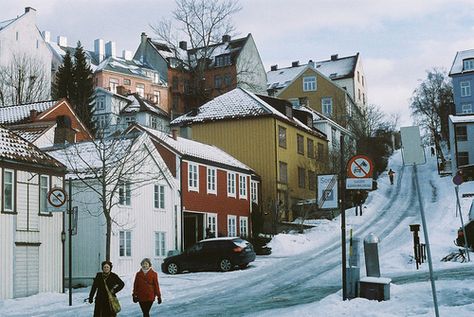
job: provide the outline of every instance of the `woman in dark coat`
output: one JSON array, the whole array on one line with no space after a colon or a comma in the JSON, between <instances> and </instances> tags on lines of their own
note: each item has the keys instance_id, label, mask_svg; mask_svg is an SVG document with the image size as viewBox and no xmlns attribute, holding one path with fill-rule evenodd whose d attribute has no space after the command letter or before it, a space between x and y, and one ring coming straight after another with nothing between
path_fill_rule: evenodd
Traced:
<instances>
[{"instance_id":1,"label":"woman in dark coat","mask_svg":"<svg viewBox=\"0 0 474 317\"><path fill-rule=\"evenodd\" d=\"M111 311L107 291L105 285L106 283L110 292L114 295L120 291L124 287L124 283L117 274L111 272L112 267L112 263L109 261L103 261L101 267L102 265L102 272L98 272L94 280L89 296L89 303L92 303L94 295L97 292L95 299L94 317L114 317L117 315Z\"/></svg>"},{"instance_id":2,"label":"woman in dark coat","mask_svg":"<svg viewBox=\"0 0 474 317\"><path fill-rule=\"evenodd\" d=\"M142 311L144 317L150 317L149 313L152 305L156 297L159 305L162 302L157 273L151 268L152 265L150 259L146 258L141 261L141 267L140 271L136 273L133 290L132 297L134 302L139 302L140 307Z\"/></svg>"}]
</instances>

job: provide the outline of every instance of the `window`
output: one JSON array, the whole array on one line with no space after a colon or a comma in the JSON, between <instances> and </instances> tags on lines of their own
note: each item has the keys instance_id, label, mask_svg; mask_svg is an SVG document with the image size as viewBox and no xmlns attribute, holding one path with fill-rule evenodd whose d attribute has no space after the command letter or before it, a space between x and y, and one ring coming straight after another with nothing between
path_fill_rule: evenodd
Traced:
<instances>
[{"instance_id":1,"label":"window","mask_svg":"<svg viewBox=\"0 0 474 317\"><path fill-rule=\"evenodd\" d=\"M154 208L164 209L165 207L165 186L163 185L156 185L158 184L154 185Z\"/></svg>"},{"instance_id":2,"label":"window","mask_svg":"<svg viewBox=\"0 0 474 317\"><path fill-rule=\"evenodd\" d=\"M217 214L212 213L208 213L207 216L207 229L208 227L210 231L212 234L213 232L216 238L217 236Z\"/></svg>"},{"instance_id":3,"label":"window","mask_svg":"<svg viewBox=\"0 0 474 317\"><path fill-rule=\"evenodd\" d=\"M179 96L175 94L174 96L173 94L172 105L172 109L176 111L177 109L178 111L179 105Z\"/></svg>"},{"instance_id":4,"label":"window","mask_svg":"<svg viewBox=\"0 0 474 317\"><path fill-rule=\"evenodd\" d=\"M216 169L214 168L208 167L207 170L207 193L215 194L217 193L216 180Z\"/></svg>"},{"instance_id":5,"label":"window","mask_svg":"<svg viewBox=\"0 0 474 317\"><path fill-rule=\"evenodd\" d=\"M251 181L251 199L253 203L258 203L258 182L254 181Z\"/></svg>"},{"instance_id":6,"label":"window","mask_svg":"<svg viewBox=\"0 0 474 317\"><path fill-rule=\"evenodd\" d=\"M471 96L471 91L470 82L468 81L462 81L461 83L460 81L461 97L464 97Z\"/></svg>"},{"instance_id":7,"label":"window","mask_svg":"<svg viewBox=\"0 0 474 317\"><path fill-rule=\"evenodd\" d=\"M189 170L188 171L188 190L191 191L199 191L198 174L198 166L197 164L189 163L188 166Z\"/></svg>"},{"instance_id":8,"label":"window","mask_svg":"<svg viewBox=\"0 0 474 317\"><path fill-rule=\"evenodd\" d=\"M159 104L160 102L160 92L158 91L153 91L153 101L154 103Z\"/></svg>"},{"instance_id":9,"label":"window","mask_svg":"<svg viewBox=\"0 0 474 317\"><path fill-rule=\"evenodd\" d=\"M462 104L462 113L467 114L472 113L472 104Z\"/></svg>"},{"instance_id":10,"label":"window","mask_svg":"<svg viewBox=\"0 0 474 317\"><path fill-rule=\"evenodd\" d=\"M158 84L160 82L160 78L158 73L154 73L153 76L153 82L154 84Z\"/></svg>"},{"instance_id":11,"label":"window","mask_svg":"<svg viewBox=\"0 0 474 317\"><path fill-rule=\"evenodd\" d=\"M474 70L474 59L472 58L468 59L463 60L463 70L465 71L470 70Z\"/></svg>"},{"instance_id":12,"label":"window","mask_svg":"<svg viewBox=\"0 0 474 317\"><path fill-rule=\"evenodd\" d=\"M228 229L227 227L228 232L228 236L230 237L234 237L237 235L236 224L236 216L233 216L229 215L228 218Z\"/></svg>"},{"instance_id":13,"label":"window","mask_svg":"<svg viewBox=\"0 0 474 317\"><path fill-rule=\"evenodd\" d=\"M363 103L365 106L366 102L365 93L362 94L363 99Z\"/></svg>"},{"instance_id":14,"label":"window","mask_svg":"<svg viewBox=\"0 0 474 317\"><path fill-rule=\"evenodd\" d=\"M136 94L137 92L139 96L143 98L145 95L145 85L143 84L137 84L136 87Z\"/></svg>"},{"instance_id":15,"label":"window","mask_svg":"<svg viewBox=\"0 0 474 317\"><path fill-rule=\"evenodd\" d=\"M94 124L96 129L100 130L105 128L106 126L106 117L103 115L96 115L98 116L94 116Z\"/></svg>"},{"instance_id":16,"label":"window","mask_svg":"<svg viewBox=\"0 0 474 317\"><path fill-rule=\"evenodd\" d=\"M122 205L130 206L131 204L131 187L130 182L126 181L120 181L119 184L119 204Z\"/></svg>"},{"instance_id":17,"label":"window","mask_svg":"<svg viewBox=\"0 0 474 317\"><path fill-rule=\"evenodd\" d=\"M332 110L333 102L332 97L326 97L321 99L322 110L323 114L330 116L332 115L333 109Z\"/></svg>"},{"instance_id":18,"label":"window","mask_svg":"<svg viewBox=\"0 0 474 317\"><path fill-rule=\"evenodd\" d=\"M458 163L457 161L458 165L459 166L465 165L469 164L469 152L458 152L457 155Z\"/></svg>"},{"instance_id":19,"label":"window","mask_svg":"<svg viewBox=\"0 0 474 317\"><path fill-rule=\"evenodd\" d=\"M304 137L301 135L297 134L297 153L300 154L304 155Z\"/></svg>"},{"instance_id":20,"label":"window","mask_svg":"<svg viewBox=\"0 0 474 317\"><path fill-rule=\"evenodd\" d=\"M155 232L155 256L158 257L165 257L166 255L166 233L164 232Z\"/></svg>"},{"instance_id":21,"label":"window","mask_svg":"<svg viewBox=\"0 0 474 317\"><path fill-rule=\"evenodd\" d=\"M364 77L363 75L361 76L362 80L362 86L366 85L365 84Z\"/></svg>"},{"instance_id":22,"label":"window","mask_svg":"<svg viewBox=\"0 0 474 317\"><path fill-rule=\"evenodd\" d=\"M158 120L155 116L151 116L150 120L151 122L151 126L153 129L157 129L158 127Z\"/></svg>"},{"instance_id":23,"label":"window","mask_svg":"<svg viewBox=\"0 0 474 317\"><path fill-rule=\"evenodd\" d=\"M337 134L337 130L335 128L331 128L331 138L333 145L338 143Z\"/></svg>"},{"instance_id":24,"label":"window","mask_svg":"<svg viewBox=\"0 0 474 317\"><path fill-rule=\"evenodd\" d=\"M131 80L129 79L123 79L123 84L126 85L131 85Z\"/></svg>"},{"instance_id":25,"label":"window","mask_svg":"<svg viewBox=\"0 0 474 317\"><path fill-rule=\"evenodd\" d=\"M19 33L17 30L16 35L16 41L20 40L19 39Z\"/></svg>"},{"instance_id":26,"label":"window","mask_svg":"<svg viewBox=\"0 0 474 317\"><path fill-rule=\"evenodd\" d=\"M292 104L292 106L297 108L298 107L300 106L300 99L298 98L291 98L287 100Z\"/></svg>"},{"instance_id":27,"label":"window","mask_svg":"<svg viewBox=\"0 0 474 317\"><path fill-rule=\"evenodd\" d=\"M309 187L310 190L316 190L316 173L313 171L308 171L308 175Z\"/></svg>"},{"instance_id":28,"label":"window","mask_svg":"<svg viewBox=\"0 0 474 317\"><path fill-rule=\"evenodd\" d=\"M232 172L228 172L227 175L227 193L228 197L236 197L236 173Z\"/></svg>"},{"instance_id":29,"label":"window","mask_svg":"<svg viewBox=\"0 0 474 317\"><path fill-rule=\"evenodd\" d=\"M232 84L232 79L231 75L227 74L224 77L224 83L225 87L230 87Z\"/></svg>"},{"instance_id":30,"label":"window","mask_svg":"<svg viewBox=\"0 0 474 317\"><path fill-rule=\"evenodd\" d=\"M216 89L218 89L222 87L222 85L223 81L221 76L220 75L216 75L214 78L214 85Z\"/></svg>"},{"instance_id":31,"label":"window","mask_svg":"<svg viewBox=\"0 0 474 317\"><path fill-rule=\"evenodd\" d=\"M360 102L361 98L361 91L362 90L358 89L358 99Z\"/></svg>"},{"instance_id":32,"label":"window","mask_svg":"<svg viewBox=\"0 0 474 317\"><path fill-rule=\"evenodd\" d=\"M15 185L14 178L14 171L12 170L6 170L5 168L3 175L3 210L13 212L14 210L14 183Z\"/></svg>"},{"instance_id":33,"label":"window","mask_svg":"<svg viewBox=\"0 0 474 317\"><path fill-rule=\"evenodd\" d=\"M288 182L287 169L287 163L279 161L279 172L280 170L279 177L279 181L282 183L286 183Z\"/></svg>"},{"instance_id":34,"label":"window","mask_svg":"<svg viewBox=\"0 0 474 317\"><path fill-rule=\"evenodd\" d=\"M280 147L285 148L287 147L286 136L286 128L279 126L279 145Z\"/></svg>"},{"instance_id":35,"label":"window","mask_svg":"<svg viewBox=\"0 0 474 317\"><path fill-rule=\"evenodd\" d=\"M215 59L215 63L216 67L226 66L231 64L230 54L226 54L224 55L216 56Z\"/></svg>"},{"instance_id":36,"label":"window","mask_svg":"<svg viewBox=\"0 0 474 317\"><path fill-rule=\"evenodd\" d=\"M177 91L179 87L178 88L179 84L179 78L175 76L172 79L172 86L173 90Z\"/></svg>"},{"instance_id":37,"label":"window","mask_svg":"<svg viewBox=\"0 0 474 317\"><path fill-rule=\"evenodd\" d=\"M316 77L314 76L307 76L303 77L303 91L316 91Z\"/></svg>"},{"instance_id":38,"label":"window","mask_svg":"<svg viewBox=\"0 0 474 317\"><path fill-rule=\"evenodd\" d=\"M306 106L308 105L308 98L306 97L299 97L298 99L299 105Z\"/></svg>"},{"instance_id":39,"label":"window","mask_svg":"<svg viewBox=\"0 0 474 317\"><path fill-rule=\"evenodd\" d=\"M47 201L47 196L50 189L49 182L50 184L50 180L49 176L45 175L40 175L40 179L39 206L39 212L42 213L46 213L48 212L47 207L48 206Z\"/></svg>"},{"instance_id":40,"label":"window","mask_svg":"<svg viewBox=\"0 0 474 317\"><path fill-rule=\"evenodd\" d=\"M306 182L306 170L304 168L298 167L298 184L299 188L305 188Z\"/></svg>"},{"instance_id":41,"label":"window","mask_svg":"<svg viewBox=\"0 0 474 317\"><path fill-rule=\"evenodd\" d=\"M133 116L128 116L124 117L125 122L127 125L128 126L132 124L132 123L136 121L136 118Z\"/></svg>"},{"instance_id":42,"label":"window","mask_svg":"<svg viewBox=\"0 0 474 317\"><path fill-rule=\"evenodd\" d=\"M243 237L247 237L248 235L248 217L240 217L240 236Z\"/></svg>"},{"instance_id":43,"label":"window","mask_svg":"<svg viewBox=\"0 0 474 317\"><path fill-rule=\"evenodd\" d=\"M245 175L239 175L239 198L246 199L247 197L247 176Z\"/></svg>"},{"instance_id":44,"label":"window","mask_svg":"<svg viewBox=\"0 0 474 317\"><path fill-rule=\"evenodd\" d=\"M318 160L323 160L324 156L324 148L323 144L319 143L318 144L317 146L318 148L317 156Z\"/></svg>"},{"instance_id":45,"label":"window","mask_svg":"<svg viewBox=\"0 0 474 317\"><path fill-rule=\"evenodd\" d=\"M468 140L467 135L467 127L464 125L460 125L462 126L455 126L455 131L456 141L466 141Z\"/></svg>"},{"instance_id":46,"label":"window","mask_svg":"<svg viewBox=\"0 0 474 317\"><path fill-rule=\"evenodd\" d=\"M360 82L360 74L358 70L357 73L357 81Z\"/></svg>"},{"instance_id":47,"label":"window","mask_svg":"<svg viewBox=\"0 0 474 317\"><path fill-rule=\"evenodd\" d=\"M110 78L109 81L109 90L113 93L117 93L117 88L119 84L119 80L114 78Z\"/></svg>"},{"instance_id":48,"label":"window","mask_svg":"<svg viewBox=\"0 0 474 317\"><path fill-rule=\"evenodd\" d=\"M130 257L131 255L131 231L120 231L119 234L119 256L122 257Z\"/></svg>"},{"instance_id":49,"label":"window","mask_svg":"<svg viewBox=\"0 0 474 317\"><path fill-rule=\"evenodd\" d=\"M308 138L307 141L307 149L308 157L311 158L315 158L314 143L314 141L313 140Z\"/></svg>"},{"instance_id":50,"label":"window","mask_svg":"<svg viewBox=\"0 0 474 317\"><path fill-rule=\"evenodd\" d=\"M99 110L104 110L105 108L105 102L104 97L98 97L96 100L96 109Z\"/></svg>"}]
</instances>

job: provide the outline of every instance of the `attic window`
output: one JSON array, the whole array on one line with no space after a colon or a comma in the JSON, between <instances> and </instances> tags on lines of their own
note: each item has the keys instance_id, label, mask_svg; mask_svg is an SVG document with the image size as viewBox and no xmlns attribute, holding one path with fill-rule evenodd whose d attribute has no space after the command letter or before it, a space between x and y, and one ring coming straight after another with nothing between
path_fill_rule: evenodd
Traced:
<instances>
[{"instance_id":1,"label":"attic window","mask_svg":"<svg viewBox=\"0 0 474 317\"><path fill-rule=\"evenodd\" d=\"M337 73L331 73L329 77L332 78L337 76Z\"/></svg>"},{"instance_id":2,"label":"attic window","mask_svg":"<svg viewBox=\"0 0 474 317\"><path fill-rule=\"evenodd\" d=\"M215 59L215 63L216 67L220 67L224 66L231 65L231 63L230 54L226 54L224 55L216 56Z\"/></svg>"},{"instance_id":3,"label":"attic window","mask_svg":"<svg viewBox=\"0 0 474 317\"><path fill-rule=\"evenodd\" d=\"M471 58L463 60L463 70L465 71L474 70L474 58Z\"/></svg>"}]
</instances>

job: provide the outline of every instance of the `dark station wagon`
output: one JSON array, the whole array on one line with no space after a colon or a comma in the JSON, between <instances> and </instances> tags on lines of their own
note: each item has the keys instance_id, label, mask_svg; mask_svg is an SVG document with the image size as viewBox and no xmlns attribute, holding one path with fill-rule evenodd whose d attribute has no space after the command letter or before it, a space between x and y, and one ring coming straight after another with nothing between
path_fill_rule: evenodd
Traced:
<instances>
[{"instance_id":1,"label":"dark station wagon","mask_svg":"<svg viewBox=\"0 0 474 317\"><path fill-rule=\"evenodd\" d=\"M219 270L224 272L229 271L239 266L242 269L247 267L249 263L255 260L256 254L251 243L239 237L223 237L221 238L214 238L202 240L197 243L180 254L167 257L163 260L162 267L162 272L170 274L176 274L185 271Z\"/></svg>"}]
</instances>

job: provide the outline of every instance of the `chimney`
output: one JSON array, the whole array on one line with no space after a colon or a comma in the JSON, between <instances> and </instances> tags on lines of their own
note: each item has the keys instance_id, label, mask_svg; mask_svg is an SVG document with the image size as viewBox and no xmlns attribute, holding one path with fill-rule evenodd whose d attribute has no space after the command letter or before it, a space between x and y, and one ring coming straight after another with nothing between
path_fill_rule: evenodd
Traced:
<instances>
[{"instance_id":1,"label":"chimney","mask_svg":"<svg viewBox=\"0 0 474 317\"><path fill-rule=\"evenodd\" d=\"M44 37L45 42L50 43L51 39L51 35L49 31L43 31L42 33L43 39Z\"/></svg>"},{"instance_id":2,"label":"chimney","mask_svg":"<svg viewBox=\"0 0 474 317\"><path fill-rule=\"evenodd\" d=\"M271 71L275 71L278 70L278 65L271 65Z\"/></svg>"},{"instance_id":3,"label":"chimney","mask_svg":"<svg viewBox=\"0 0 474 317\"><path fill-rule=\"evenodd\" d=\"M128 61L132 60L133 56L132 57L132 52L128 50L123 50L122 53L122 58Z\"/></svg>"},{"instance_id":4,"label":"chimney","mask_svg":"<svg viewBox=\"0 0 474 317\"><path fill-rule=\"evenodd\" d=\"M183 50L187 50L187 42L185 41L180 41L179 44L179 48Z\"/></svg>"},{"instance_id":5,"label":"chimney","mask_svg":"<svg viewBox=\"0 0 474 317\"><path fill-rule=\"evenodd\" d=\"M63 47L67 47L67 37L65 36L57 36L57 43L58 45Z\"/></svg>"},{"instance_id":6,"label":"chimney","mask_svg":"<svg viewBox=\"0 0 474 317\"><path fill-rule=\"evenodd\" d=\"M144 43L146 43L148 37L147 36L145 32L142 32L141 35L141 41L142 45Z\"/></svg>"},{"instance_id":7,"label":"chimney","mask_svg":"<svg viewBox=\"0 0 474 317\"><path fill-rule=\"evenodd\" d=\"M38 113L39 112L35 109L31 109L30 112L30 121L33 122L36 120Z\"/></svg>"},{"instance_id":8,"label":"chimney","mask_svg":"<svg viewBox=\"0 0 474 317\"><path fill-rule=\"evenodd\" d=\"M336 61L338 58L338 54L333 54L335 55L331 55L331 61Z\"/></svg>"},{"instance_id":9,"label":"chimney","mask_svg":"<svg viewBox=\"0 0 474 317\"><path fill-rule=\"evenodd\" d=\"M298 67L299 65L299 61L296 61L292 62L292 67Z\"/></svg>"},{"instance_id":10,"label":"chimney","mask_svg":"<svg viewBox=\"0 0 474 317\"><path fill-rule=\"evenodd\" d=\"M36 9L35 9L31 7L25 7L25 13L27 13L31 11L35 11L36 13Z\"/></svg>"},{"instance_id":11,"label":"chimney","mask_svg":"<svg viewBox=\"0 0 474 317\"><path fill-rule=\"evenodd\" d=\"M94 41L94 52L96 55L100 64L104 58L105 52L104 44L104 40L102 39L97 39L95 40Z\"/></svg>"},{"instance_id":12,"label":"chimney","mask_svg":"<svg viewBox=\"0 0 474 317\"><path fill-rule=\"evenodd\" d=\"M107 57L111 57L115 58L116 56L116 43L112 41L110 41L105 44L105 56Z\"/></svg>"},{"instance_id":13,"label":"chimney","mask_svg":"<svg viewBox=\"0 0 474 317\"><path fill-rule=\"evenodd\" d=\"M172 134L172 138L175 140L177 140L177 134L178 130L177 129L173 129L171 130Z\"/></svg>"},{"instance_id":14,"label":"chimney","mask_svg":"<svg viewBox=\"0 0 474 317\"><path fill-rule=\"evenodd\" d=\"M315 64L313 60L309 60L308 64L309 66L314 68L315 66Z\"/></svg>"},{"instance_id":15,"label":"chimney","mask_svg":"<svg viewBox=\"0 0 474 317\"><path fill-rule=\"evenodd\" d=\"M222 41L223 43L227 43L231 41L231 36L229 35L223 35L222 37Z\"/></svg>"}]
</instances>

